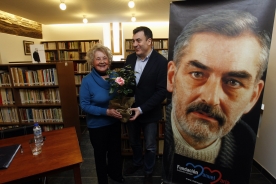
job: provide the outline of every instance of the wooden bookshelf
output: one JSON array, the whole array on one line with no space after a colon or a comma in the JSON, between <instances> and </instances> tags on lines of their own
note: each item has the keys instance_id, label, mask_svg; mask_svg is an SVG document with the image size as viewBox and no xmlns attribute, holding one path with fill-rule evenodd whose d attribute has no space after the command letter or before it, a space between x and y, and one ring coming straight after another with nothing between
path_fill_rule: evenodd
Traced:
<instances>
[{"instance_id":1,"label":"wooden bookshelf","mask_svg":"<svg viewBox=\"0 0 276 184\"><path fill-rule=\"evenodd\" d=\"M153 43L152 44L154 49L161 54L166 58L168 59L168 39L166 38L155 38L157 39L153 39ZM135 51L133 47L132 39L125 39L125 58L130 54L134 53Z\"/></svg>"},{"instance_id":2,"label":"wooden bookshelf","mask_svg":"<svg viewBox=\"0 0 276 184\"><path fill-rule=\"evenodd\" d=\"M0 129L4 129L35 124L33 123L38 122L44 131L47 131L75 126L79 139L81 135L80 130L80 125L78 115L78 104L76 98L74 78L74 66L72 61L65 61L63 62L56 62L36 64L18 64L0 64L0 71Z\"/></svg>"},{"instance_id":3,"label":"wooden bookshelf","mask_svg":"<svg viewBox=\"0 0 276 184\"><path fill-rule=\"evenodd\" d=\"M43 41L40 43L44 45L46 61L49 62L58 61L73 60L71 61L85 60L85 57L88 50L94 45L100 41L98 40L70 40L66 41Z\"/></svg>"}]
</instances>

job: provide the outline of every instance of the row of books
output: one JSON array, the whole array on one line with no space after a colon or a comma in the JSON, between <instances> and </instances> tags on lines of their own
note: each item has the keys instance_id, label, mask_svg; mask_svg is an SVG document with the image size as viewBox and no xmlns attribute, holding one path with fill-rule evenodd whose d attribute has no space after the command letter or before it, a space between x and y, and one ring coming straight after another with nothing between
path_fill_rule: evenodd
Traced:
<instances>
[{"instance_id":1,"label":"row of books","mask_svg":"<svg viewBox=\"0 0 276 184\"><path fill-rule=\"evenodd\" d=\"M59 122L63 122L61 108L49 108L45 109L29 108L20 108L19 111L22 123L36 122L40 123L41 122L54 123Z\"/></svg>"},{"instance_id":2,"label":"row of books","mask_svg":"<svg viewBox=\"0 0 276 184\"><path fill-rule=\"evenodd\" d=\"M91 64L87 62L84 63L80 63L74 62L74 71L80 73L86 73L91 71L92 70L92 66Z\"/></svg>"},{"instance_id":3,"label":"row of books","mask_svg":"<svg viewBox=\"0 0 276 184\"><path fill-rule=\"evenodd\" d=\"M89 42L87 41L85 42L80 42L81 52L88 52L90 48L91 48L97 43L99 42L97 41L93 41Z\"/></svg>"},{"instance_id":4,"label":"row of books","mask_svg":"<svg viewBox=\"0 0 276 184\"><path fill-rule=\"evenodd\" d=\"M167 59L168 59L168 50L158 50L158 52L162 55Z\"/></svg>"},{"instance_id":5,"label":"row of books","mask_svg":"<svg viewBox=\"0 0 276 184\"><path fill-rule=\"evenodd\" d=\"M79 58L79 53L75 51L60 51L59 55L60 53L60 60L79 60L80 56Z\"/></svg>"},{"instance_id":6,"label":"row of books","mask_svg":"<svg viewBox=\"0 0 276 184\"><path fill-rule=\"evenodd\" d=\"M56 43L54 42L46 42L48 43L43 43L45 50L56 50Z\"/></svg>"},{"instance_id":7,"label":"row of books","mask_svg":"<svg viewBox=\"0 0 276 184\"><path fill-rule=\"evenodd\" d=\"M53 103L60 103L60 96L59 89L57 88L50 88L46 89L19 89L20 99L22 104L28 104Z\"/></svg>"},{"instance_id":8,"label":"row of books","mask_svg":"<svg viewBox=\"0 0 276 184\"><path fill-rule=\"evenodd\" d=\"M49 52L45 52L45 56L47 61L51 61L58 60L57 52L53 51Z\"/></svg>"},{"instance_id":9,"label":"row of books","mask_svg":"<svg viewBox=\"0 0 276 184\"><path fill-rule=\"evenodd\" d=\"M28 68L24 67L11 67L11 73L13 81L14 86L41 86L54 85L58 85L58 81L57 72L56 68L43 69L33 70L29 70Z\"/></svg>"},{"instance_id":10,"label":"row of books","mask_svg":"<svg viewBox=\"0 0 276 184\"><path fill-rule=\"evenodd\" d=\"M82 80L86 75L76 75L74 76L75 78L75 83L76 85L80 85ZM77 92L77 94L78 94L78 93Z\"/></svg>"},{"instance_id":11,"label":"row of books","mask_svg":"<svg viewBox=\"0 0 276 184\"><path fill-rule=\"evenodd\" d=\"M168 40L153 40L153 45L154 49L168 49Z\"/></svg>"},{"instance_id":12,"label":"row of books","mask_svg":"<svg viewBox=\"0 0 276 184\"><path fill-rule=\"evenodd\" d=\"M71 41L67 42L58 42L58 48L61 49L78 49L79 47L78 42L76 41Z\"/></svg>"},{"instance_id":13,"label":"row of books","mask_svg":"<svg viewBox=\"0 0 276 184\"><path fill-rule=\"evenodd\" d=\"M5 70L1 70L0 73L0 87L7 87L11 86L11 82L9 74L9 72Z\"/></svg>"},{"instance_id":14,"label":"row of books","mask_svg":"<svg viewBox=\"0 0 276 184\"><path fill-rule=\"evenodd\" d=\"M41 125L40 123L40 125L42 129L42 131L50 131L54 130L63 129L63 125Z\"/></svg>"},{"instance_id":15,"label":"row of books","mask_svg":"<svg viewBox=\"0 0 276 184\"><path fill-rule=\"evenodd\" d=\"M154 49L168 49L168 40L164 39L165 40L161 39L159 40L153 40L152 43ZM129 49L133 50L134 49L133 45L133 41L132 40L128 40L126 41L125 42L125 49Z\"/></svg>"},{"instance_id":16,"label":"row of books","mask_svg":"<svg viewBox=\"0 0 276 184\"><path fill-rule=\"evenodd\" d=\"M17 110L16 108L1 108L0 111L0 123L18 123L19 121L18 117Z\"/></svg>"},{"instance_id":17,"label":"row of books","mask_svg":"<svg viewBox=\"0 0 276 184\"><path fill-rule=\"evenodd\" d=\"M0 105L10 105L15 103L13 97L12 90L10 89L0 89Z\"/></svg>"}]
</instances>

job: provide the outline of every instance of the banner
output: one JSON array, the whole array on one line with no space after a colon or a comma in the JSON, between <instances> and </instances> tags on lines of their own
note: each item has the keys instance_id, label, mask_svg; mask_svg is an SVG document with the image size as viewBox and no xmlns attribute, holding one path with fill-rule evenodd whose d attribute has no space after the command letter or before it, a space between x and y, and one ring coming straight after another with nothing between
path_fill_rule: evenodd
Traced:
<instances>
[{"instance_id":1,"label":"banner","mask_svg":"<svg viewBox=\"0 0 276 184\"><path fill-rule=\"evenodd\" d=\"M167 84L167 88L169 92L168 99L169 104L166 111L167 121L165 125L163 163L163 183L188 184L214 184L218 183L231 184L248 184L250 175L261 109L263 92L275 13L275 0L221 0L201 1L189 0L181 2L172 2L170 8L169 43L169 58Z\"/></svg>"}]
</instances>

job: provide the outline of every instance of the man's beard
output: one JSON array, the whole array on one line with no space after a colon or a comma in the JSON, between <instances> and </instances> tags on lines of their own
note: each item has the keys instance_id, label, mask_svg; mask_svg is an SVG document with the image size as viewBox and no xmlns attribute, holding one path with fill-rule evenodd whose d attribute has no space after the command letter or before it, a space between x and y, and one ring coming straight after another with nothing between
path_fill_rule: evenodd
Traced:
<instances>
[{"instance_id":1,"label":"man's beard","mask_svg":"<svg viewBox=\"0 0 276 184\"><path fill-rule=\"evenodd\" d=\"M232 128L236 122L227 122L227 117L218 106L212 106L206 103L202 102L193 102L185 107L181 107L181 103L177 103L176 100L177 98L173 97L173 101L172 103L174 110L173 114L175 122L180 126L181 130L191 137L197 142L204 142L210 140L215 140L222 137L228 133ZM198 118L196 119L188 115L192 112L196 112L204 114L209 117L215 119L219 124L215 125L207 120ZM240 118L238 116L237 120Z\"/></svg>"}]
</instances>

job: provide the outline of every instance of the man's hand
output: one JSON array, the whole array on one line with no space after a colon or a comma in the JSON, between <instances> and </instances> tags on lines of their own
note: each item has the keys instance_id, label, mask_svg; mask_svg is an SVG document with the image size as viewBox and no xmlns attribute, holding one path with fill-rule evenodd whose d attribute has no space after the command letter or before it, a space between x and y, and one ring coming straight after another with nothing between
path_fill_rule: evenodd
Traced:
<instances>
[{"instance_id":1,"label":"man's hand","mask_svg":"<svg viewBox=\"0 0 276 184\"><path fill-rule=\"evenodd\" d=\"M107 115L115 118L120 119L122 118L122 116L119 112L114 109L107 109Z\"/></svg>"},{"instance_id":2,"label":"man's hand","mask_svg":"<svg viewBox=\"0 0 276 184\"><path fill-rule=\"evenodd\" d=\"M133 116L128 120L133 121L141 114L141 113L139 109L137 108L131 108L131 111L134 111L134 116Z\"/></svg>"}]
</instances>

